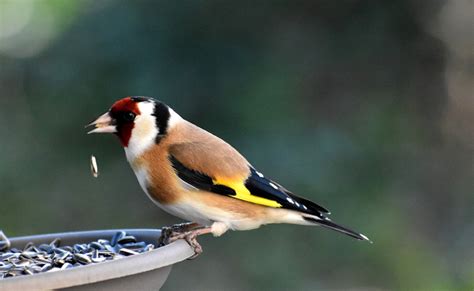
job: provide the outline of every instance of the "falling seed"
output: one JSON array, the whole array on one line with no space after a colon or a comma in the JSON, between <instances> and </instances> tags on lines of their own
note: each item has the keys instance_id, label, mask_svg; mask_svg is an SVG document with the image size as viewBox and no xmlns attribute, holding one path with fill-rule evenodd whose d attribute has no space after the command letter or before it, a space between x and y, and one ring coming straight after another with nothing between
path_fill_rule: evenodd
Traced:
<instances>
[{"instance_id":1,"label":"falling seed","mask_svg":"<svg viewBox=\"0 0 474 291\"><path fill-rule=\"evenodd\" d=\"M91 174L92 172L93 177L97 178L99 174L98 169L97 163L96 159L94 155L91 155L90 165L91 169Z\"/></svg>"}]
</instances>

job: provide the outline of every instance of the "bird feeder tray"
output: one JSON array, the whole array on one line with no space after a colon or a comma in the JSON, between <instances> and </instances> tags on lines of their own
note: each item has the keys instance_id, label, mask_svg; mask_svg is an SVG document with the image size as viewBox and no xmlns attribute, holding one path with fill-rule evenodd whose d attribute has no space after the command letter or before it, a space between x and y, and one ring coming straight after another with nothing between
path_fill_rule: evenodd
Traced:
<instances>
[{"instance_id":1,"label":"bird feeder tray","mask_svg":"<svg viewBox=\"0 0 474 291\"><path fill-rule=\"evenodd\" d=\"M182 239L158 248L157 243L162 231L154 229L121 229L119 230L98 230L47 234L10 238L12 248L22 249L30 242L36 245L48 243L57 238L61 240L61 245L72 245L80 243L87 243L99 239L110 238L119 231L124 231L142 241L155 245L156 249L146 252L114 260L51 272L7 278L0 280L0 290L49 290L53 289L76 290L157 290L163 285L171 271L172 265L194 256L194 250Z\"/></svg>"}]
</instances>

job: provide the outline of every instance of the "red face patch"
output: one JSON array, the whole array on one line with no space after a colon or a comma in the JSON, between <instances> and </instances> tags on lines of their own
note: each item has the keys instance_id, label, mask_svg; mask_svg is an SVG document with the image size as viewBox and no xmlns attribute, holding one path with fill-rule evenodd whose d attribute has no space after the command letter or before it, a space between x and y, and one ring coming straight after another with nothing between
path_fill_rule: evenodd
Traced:
<instances>
[{"instance_id":1,"label":"red face patch","mask_svg":"<svg viewBox=\"0 0 474 291\"><path fill-rule=\"evenodd\" d=\"M109 113L116 123L117 133L116 133L124 147L128 146L134 126L134 117L140 114L137 102L133 101L132 97L126 97L114 103L110 109Z\"/></svg>"},{"instance_id":2,"label":"red face patch","mask_svg":"<svg viewBox=\"0 0 474 291\"><path fill-rule=\"evenodd\" d=\"M114 111L116 112L121 111L129 111L133 112L137 115L140 114L139 108L138 107L137 102L133 101L131 97L126 97L124 98L119 100L115 102L112 106L110 110L111 112Z\"/></svg>"}]
</instances>

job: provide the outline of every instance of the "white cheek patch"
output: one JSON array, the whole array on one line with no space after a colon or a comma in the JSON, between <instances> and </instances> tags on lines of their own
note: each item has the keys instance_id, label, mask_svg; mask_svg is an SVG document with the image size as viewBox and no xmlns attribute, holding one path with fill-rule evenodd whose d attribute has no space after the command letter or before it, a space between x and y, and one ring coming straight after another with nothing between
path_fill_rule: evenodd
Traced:
<instances>
[{"instance_id":1,"label":"white cheek patch","mask_svg":"<svg viewBox=\"0 0 474 291\"><path fill-rule=\"evenodd\" d=\"M150 102L141 102L137 104L141 113L135 119L135 123L129 142L128 147L125 148L126 155L129 162L133 161L145 151L155 143L155 137L157 136L158 132L156 125L155 117L152 115L154 110L154 103Z\"/></svg>"},{"instance_id":2,"label":"white cheek patch","mask_svg":"<svg viewBox=\"0 0 474 291\"><path fill-rule=\"evenodd\" d=\"M134 122L135 124L131 134L128 146L125 149L126 155L129 162L133 162L136 158L142 154L150 147L155 144L156 138L160 133L156 124L156 117L154 116L155 106L155 102L148 102L138 102L138 108L141 112L136 118ZM170 129L174 127L184 119L173 110L169 108L170 115L167 128Z\"/></svg>"}]
</instances>

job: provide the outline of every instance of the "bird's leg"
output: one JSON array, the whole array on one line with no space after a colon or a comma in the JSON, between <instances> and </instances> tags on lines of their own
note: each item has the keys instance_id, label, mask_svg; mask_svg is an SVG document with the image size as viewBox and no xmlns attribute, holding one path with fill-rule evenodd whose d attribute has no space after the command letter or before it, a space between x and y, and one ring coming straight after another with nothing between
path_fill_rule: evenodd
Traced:
<instances>
[{"instance_id":1,"label":"bird's leg","mask_svg":"<svg viewBox=\"0 0 474 291\"><path fill-rule=\"evenodd\" d=\"M203 251L202 247L201 246L197 241L197 236L205 234L212 233L213 228L211 227L203 227L182 233L172 236L169 238L169 242L173 242L179 239L185 239L188 244L194 249L195 254L191 257L188 259L193 259L200 255Z\"/></svg>"},{"instance_id":2,"label":"bird's leg","mask_svg":"<svg viewBox=\"0 0 474 291\"><path fill-rule=\"evenodd\" d=\"M197 228L202 227L200 224L192 222L185 222L187 223L182 223L173 225L168 227L162 227L161 230L161 234L158 240L158 246L163 246L171 242L170 238L176 235L190 231Z\"/></svg>"},{"instance_id":3,"label":"bird's leg","mask_svg":"<svg viewBox=\"0 0 474 291\"><path fill-rule=\"evenodd\" d=\"M194 222L187 222L183 223L175 224L170 227L174 233L175 232L179 233L186 232L191 231L191 230L202 227L203 226L199 224Z\"/></svg>"}]
</instances>

